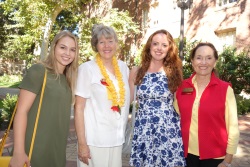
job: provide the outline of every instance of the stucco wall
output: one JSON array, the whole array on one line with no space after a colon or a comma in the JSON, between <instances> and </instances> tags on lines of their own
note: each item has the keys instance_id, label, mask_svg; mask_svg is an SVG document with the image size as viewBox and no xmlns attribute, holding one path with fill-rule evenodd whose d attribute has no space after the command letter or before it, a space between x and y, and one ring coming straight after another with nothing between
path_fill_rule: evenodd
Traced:
<instances>
[{"instance_id":1,"label":"stucco wall","mask_svg":"<svg viewBox=\"0 0 250 167\"><path fill-rule=\"evenodd\" d=\"M236 46L240 51L244 48L249 47L250 43L250 0L240 0L237 2L220 7L216 4L216 0L207 1L201 0L195 0L192 10L191 9L191 14L187 22L187 28L185 32L187 39L193 40L197 39L198 40L206 41L214 43L215 45L219 45L218 37L215 33L225 32L234 29L236 30Z\"/></svg>"}]
</instances>

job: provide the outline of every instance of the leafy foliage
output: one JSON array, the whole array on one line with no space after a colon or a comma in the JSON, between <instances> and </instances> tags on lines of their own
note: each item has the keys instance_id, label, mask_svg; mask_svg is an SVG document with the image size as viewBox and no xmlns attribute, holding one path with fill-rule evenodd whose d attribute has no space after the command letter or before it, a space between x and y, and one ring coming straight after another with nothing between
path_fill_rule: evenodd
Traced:
<instances>
[{"instance_id":1,"label":"leafy foliage","mask_svg":"<svg viewBox=\"0 0 250 167\"><path fill-rule=\"evenodd\" d=\"M184 42L183 55L184 59L183 60L183 78L185 79L190 77L190 76L193 72L193 70L190 57L190 53L193 48L200 42L196 40L192 42L187 42L185 38ZM177 46L179 46L179 41L175 41L178 42Z\"/></svg>"},{"instance_id":2,"label":"leafy foliage","mask_svg":"<svg viewBox=\"0 0 250 167\"><path fill-rule=\"evenodd\" d=\"M239 95L235 95L237 104L237 111L239 115L243 115L250 112L250 99L243 98L243 97Z\"/></svg>"},{"instance_id":3,"label":"leafy foliage","mask_svg":"<svg viewBox=\"0 0 250 167\"><path fill-rule=\"evenodd\" d=\"M4 42L4 47L9 49L4 49L2 50L2 54L4 58L9 60L13 62L20 60L27 60L29 63L31 57L35 58L34 54L33 56L34 43L34 39L32 36L26 35L17 34L15 35L9 35L7 38L7 40L5 44Z\"/></svg>"},{"instance_id":4,"label":"leafy foliage","mask_svg":"<svg viewBox=\"0 0 250 167\"><path fill-rule=\"evenodd\" d=\"M246 53L242 52L238 54L237 55L236 48L229 47L225 47L223 52L219 55L219 60L216 67L218 71L219 75L221 79L231 83L236 94L240 94L243 91L247 93L250 93L250 57L247 56Z\"/></svg>"},{"instance_id":5,"label":"leafy foliage","mask_svg":"<svg viewBox=\"0 0 250 167\"><path fill-rule=\"evenodd\" d=\"M18 96L17 95L13 95L7 94L5 99L2 101L3 105L3 109L1 113L1 119L9 122L11 118L13 111L15 107L15 105L17 101Z\"/></svg>"},{"instance_id":6,"label":"leafy foliage","mask_svg":"<svg viewBox=\"0 0 250 167\"><path fill-rule=\"evenodd\" d=\"M0 109L4 108L3 107L2 101L4 100L0 99Z\"/></svg>"},{"instance_id":7,"label":"leafy foliage","mask_svg":"<svg viewBox=\"0 0 250 167\"><path fill-rule=\"evenodd\" d=\"M134 65L139 66L141 62L141 54L145 45L142 45L138 51L137 50L137 54L134 59Z\"/></svg>"},{"instance_id":8,"label":"leafy foliage","mask_svg":"<svg viewBox=\"0 0 250 167\"><path fill-rule=\"evenodd\" d=\"M44 18L40 9L44 8L36 1L31 2L27 0L21 1L7 0L1 4L4 9L4 14L9 17L10 22L5 22L5 30L9 32L6 37L7 41L4 45L3 53L3 57L8 60L13 62L20 60L28 60L29 63L31 58L35 59L36 58L33 53L35 46L39 45L41 39L40 39L42 32L42 26ZM42 13L46 15L46 10ZM36 14L40 12L40 15Z\"/></svg>"},{"instance_id":9,"label":"leafy foliage","mask_svg":"<svg viewBox=\"0 0 250 167\"><path fill-rule=\"evenodd\" d=\"M118 36L120 49L119 55L126 55L130 48L126 45L126 39L129 38L133 37L135 34L139 33L139 27L132 19L127 11L118 11L118 9L114 8L109 10L108 14L104 15L106 16L96 15L95 17L89 18L80 24L82 30L80 45L81 51L80 49L81 59L83 62L88 60L92 58L90 57L96 54L92 51L90 42L91 38L91 30L94 24L98 24L102 23L105 25L110 26L114 28ZM124 60L124 57L120 57L123 58Z\"/></svg>"},{"instance_id":10,"label":"leafy foliage","mask_svg":"<svg viewBox=\"0 0 250 167\"><path fill-rule=\"evenodd\" d=\"M0 3L0 42L1 40L0 44L0 48L4 48L3 47L3 46L6 41L7 32L5 28L4 29L4 24L9 21L8 18L8 16L6 15L4 15L4 10L1 4L1 0ZM0 55L2 54L2 50L0 49Z\"/></svg>"},{"instance_id":11,"label":"leafy foliage","mask_svg":"<svg viewBox=\"0 0 250 167\"><path fill-rule=\"evenodd\" d=\"M4 36L5 42L4 46L1 47L1 51L4 51L2 56L10 61L23 60L28 60L28 63L34 60L40 59L36 55L35 57L34 51L38 50L38 52L43 40L52 37L50 36L52 29L49 25L54 25L54 34L63 29L75 30L77 22L76 21L75 16L79 16L80 6L90 0L77 0L79 1L71 0L33 0L35 1L27 0L6 0L1 3L1 11L3 14L0 19L8 18L9 21L4 21L4 30L7 31L6 35ZM58 24L54 24L54 21L57 17ZM58 15L63 9L63 12L58 17ZM46 40L47 43L50 40ZM44 52L47 53L47 50Z\"/></svg>"},{"instance_id":12,"label":"leafy foliage","mask_svg":"<svg viewBox=\"0 0 250 167\"><path fill-rule=\"evenodd\" d=\"M76 1L74 0L33 0L35 1L27 0L6 0L1 3L0 13L1 19L7 19L10 21L4 21L4 29L6 33L3 38L6 41L2 47L0 45L0 50L3 51L2 57L11 61L26 60L27 64L32 63L41 57L42 59L47 53L49 40L50 42L56 33L62 30L68 30L79 36L80 50L81 58L83 62L90 59L88 58L94 54L90 46L91 29L94 23L102 23L114 27L119 36L120 44L120 58L125 59L124 55L128 56L130 45L126 43L127 39L134 36L138 32L138 26L132 19L127 11L118 11L118 9L109 9L107 6L104 11L102 6L100 6L97 1L81 0ZM41 56L39 54L41 50Z\"/></svg>"},{"instance_id":13,"label":"leafy foliage","mask_svg":"<svg viewBox=\"0 0 250 167\"><path fill-rule=\"evenodd\" d=\"M20 83L21 79L22 81L22 76L20 75L2 75L4 76L0 76L0 87L13 87L11 86L17 83Z\"/></svg>"}]
</instances>

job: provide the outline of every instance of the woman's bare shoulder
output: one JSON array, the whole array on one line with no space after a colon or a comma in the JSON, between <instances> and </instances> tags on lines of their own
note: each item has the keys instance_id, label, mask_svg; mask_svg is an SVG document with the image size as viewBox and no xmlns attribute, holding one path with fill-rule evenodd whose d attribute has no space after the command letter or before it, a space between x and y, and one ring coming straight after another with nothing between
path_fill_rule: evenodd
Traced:
<instances>
[{"instance_id":1,"label":"woman's bare shoulder","mask_svg":"<svg viewBox=\"0 0 250 167\"><path fill-rule=\"evenodd\" d=\"M135 74L135 72L136 74L139 69L139 67L137 66L133 66L131 70L131 73Z\"/></svg>"}]
</instances>

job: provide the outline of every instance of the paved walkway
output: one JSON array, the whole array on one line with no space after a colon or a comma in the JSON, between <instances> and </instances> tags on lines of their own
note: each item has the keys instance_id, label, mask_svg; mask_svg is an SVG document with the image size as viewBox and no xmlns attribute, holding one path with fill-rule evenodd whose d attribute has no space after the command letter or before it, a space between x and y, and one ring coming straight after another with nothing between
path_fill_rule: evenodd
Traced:
<instances>
[{"instance_id":1,"label":"paved walkway","mask_svg":"<svg viewBox=\"0 0 250 167\"><path fill-rule=\"evenodd\" d=\"M19 89L13 88L0 88L0 97L1 99L5 98L6 94L9 93L10 95L14 95L19 93Z\"/></svg>"},{"instance_id":2,"label":"paved walkway","mask_svg":"<svg viewBox=\"0 0 250 167\"><path fill-rule=\"evenodd\" d=\"M234 158L232 163L232 167L250 167L250 114L248 114L243 116L239 116L240 139L237 152ZM77 141L75 132L73 116L71 119L69 132L67 148L67 162L66 167L76 167L76 158L77 154L76 147L76 143ZM3 154L4 155L8 155L13 145L13 132L11 131L9 136L6 142L5 148ZM123 167L129 167L128 160L129 162L129 154L124 154L123 156L122 154L123 162ZM1 92L4 92L2 87L1 89L0 87L0 97L6 96ZM12 95L12 93L16 93L18 91L10 89L5 91L6 94L6 91L10 91ZM0 130L0 137L2 137L4 132Z\"/></svg>"}]
</instances>

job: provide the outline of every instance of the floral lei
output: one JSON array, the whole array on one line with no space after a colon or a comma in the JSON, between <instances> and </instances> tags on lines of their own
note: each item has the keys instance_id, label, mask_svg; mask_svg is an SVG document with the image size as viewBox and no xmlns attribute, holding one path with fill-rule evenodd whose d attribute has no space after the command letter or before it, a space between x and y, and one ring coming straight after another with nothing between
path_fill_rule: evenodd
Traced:
<instances>
[{"instance_id":1,"label":"floral lei","mask_svg":"<svg viewBox=\"0 0 250 167\"><path fill-rule=\"evenodd\" d=\"M101 80L101 83L107 87L108 99L112 101L112 106L111 108L112 110L120 113L121 111L120 107L124 106L125 100L125 88L122 75L118 65L118 62L115 56L113 56L112 61L114 68L115 75L117 79L119 88L119 92L116 91L115 87L108 74L107 73L106 69L104 66L99 54L97 54L96 58L96 62L100 70L102 75L103 75L104 79Z\"/></svg>"}]
</instances>

